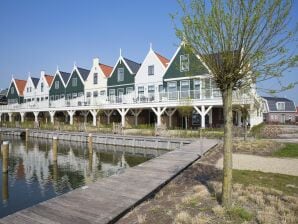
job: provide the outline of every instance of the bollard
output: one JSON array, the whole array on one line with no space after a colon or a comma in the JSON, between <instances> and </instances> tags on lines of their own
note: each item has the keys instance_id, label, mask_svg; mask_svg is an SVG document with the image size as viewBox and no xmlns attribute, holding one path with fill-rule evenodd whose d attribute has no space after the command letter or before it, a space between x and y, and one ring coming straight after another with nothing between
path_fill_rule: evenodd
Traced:
<instances>
[{"instance_id":1,"label":"bollard","mask_svg":"<svg viewBox=\"0 0 298 224\"><path fill-rule=\"evenodd\" d=\"M89 153L90 155L93 151L92 144L93 144L92 140L93 142L92 135L93 134L89 133L88 140L88 145Z\"/></svg>"},{"instance_id":2,"label":"bollard","mask_svg":"<svg viewBox=\"0 0 298 224\"><path fill-rule=\"evenodd\" d=\"M53 138L53 161L57 161L57 157L58 145L58 139L55 135Z\"/></svg>"},{"instance_id":3,"label":"bollard","mask_svg":"<svg viewBox=\"0 0 298 224\"><path fill-rule=\"evenodd\" d=\"M2 197L3 203L6 203L7 202L9 197L8 184L8 172L6 172L4 173L3 171L2 176Z\"/></svg>"},{"instance_id":4,"label":"bollard","mask_svg":"<svg viewBox=\"0 0 298 224\"><path fill-rule=\"evenodd\" d=\"M91 152L89 148L89 152L88 159L89 159L88 163L88 167L90 174L92 172L93 160L93 153L91 148Z\"/></svg>"},{"instance_id":5,"label":"bollard","mask_svg":"<svg viewBox=\"0 0 298 224\"><path fill-rule=\"evenodd\" d=\"M1 148L2 154L2 172L4 173L8 172L8 168L9 152L9 143L8 141L4 141Z\"/></svg>"},{"instance_id":6,"label":"bollard","mask_svg":"<svg viewBox=\"0 0 298 224\"><path fill-rule=\"evenodd\" d=\"M26 129L25 132L25 141L29 141L29 129Z\"/></svg>"}]
</instances>

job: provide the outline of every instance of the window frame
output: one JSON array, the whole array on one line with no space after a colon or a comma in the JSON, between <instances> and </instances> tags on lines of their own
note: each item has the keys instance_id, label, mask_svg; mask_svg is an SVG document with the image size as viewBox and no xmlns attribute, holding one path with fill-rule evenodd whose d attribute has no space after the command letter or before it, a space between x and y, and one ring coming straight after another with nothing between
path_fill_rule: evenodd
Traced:
<instances>
[{"instance_id":1,"label":"window frame","mask_svg":"<svg viewBox=\"0 0 298 224\"><path fill-rule=\"evenodd\" d=\"M149 65L148 68L148 76L153 76L154 74L154 65ZM151 69L151 70L150 71L150 69ZM151 74L151 72L152 72L152 73Z\"/></svg>"},{"instance_id":2,"label":"window frame","mask_svg":"<svg viewBox=\"0 0 298 224\"><path fill-rule=\"evenodd\" d=\"M190 66L189 59L189 54L181 54L180 57L180 72L188 72L189 70L189 64ZM186 62L186 67L185 65Z\"/></svg>"},{"instance_id":3,"label":"window frame","mask_svg":"<svg viewBox=\"0 0 298 224\"><path fill-rule=\"evenodd\" d=\"M122 67L120 68L118 68L117 71L117 82L123 82L124 80L124 68ZM121 75L123 76L120 76Z\"/></svg>"}]
</instances>

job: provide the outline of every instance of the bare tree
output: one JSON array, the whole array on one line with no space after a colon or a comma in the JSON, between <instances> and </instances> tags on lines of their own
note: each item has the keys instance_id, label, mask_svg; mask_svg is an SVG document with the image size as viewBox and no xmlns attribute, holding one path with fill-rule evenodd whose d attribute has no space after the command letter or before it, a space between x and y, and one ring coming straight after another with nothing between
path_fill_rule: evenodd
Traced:
<instances>
[{"instance_id":1,"label":"bare tree","mask_svg":"<svg viewBox=\"0 0 298 224\"><path fill-rule=\"evenodd\" d=\"M289 51L288 44L293 41L296 34L296 29L288 30L289 17L292 6L292 0L189 0L186 2L180 0L181 11L179 23L176 23L176 31L179 38L187 43L195 53L207 67L222 95L224 115L224 162L222 196L222 203L227 208L231 206L232 173L232 96L233 91L254 85L257 82L274 78L280 78L285 70L291 67L297 66L298 57ZM292 83L281 88L283 90L292 87L296 83Z\"/></svg>"}]
</instances>

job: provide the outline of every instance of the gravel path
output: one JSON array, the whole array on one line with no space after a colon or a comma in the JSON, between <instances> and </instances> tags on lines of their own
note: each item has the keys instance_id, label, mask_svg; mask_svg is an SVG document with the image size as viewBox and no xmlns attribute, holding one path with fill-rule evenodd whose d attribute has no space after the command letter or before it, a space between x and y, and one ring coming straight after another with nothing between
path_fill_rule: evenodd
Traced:
<instances>
[{"instance_id":1,"label":"gravel path","mask_svg":"<svg viewBox=\"0 0 298 224\"><path fill-rule=\"evenodd\" d=\"M266 172L277 173L291 175L298 176L298 159L289 159L281 158L265 157L252 155L240 154L233 154L233 169L244 170L252 170ZM216 166L218 168L222 169L223 165L223 158L222 158L217 161Z\"/></svg>"}]
</instances>

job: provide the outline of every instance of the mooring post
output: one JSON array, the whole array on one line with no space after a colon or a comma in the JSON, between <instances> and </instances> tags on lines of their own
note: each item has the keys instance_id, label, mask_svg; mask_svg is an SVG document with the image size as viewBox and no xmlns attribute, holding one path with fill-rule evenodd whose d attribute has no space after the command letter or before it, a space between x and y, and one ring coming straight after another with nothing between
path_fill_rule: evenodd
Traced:
<instances>
[{"instance_id":1,"label":"mooring post","mask_svg":"<svg viewBox=\"0 0 298 224\"><path fill-rule=\"evenodd\" d=\"M2 171L3 173L7 173L8 172L8 168L9 152L9 143L8 141L4 141L2 144L1 148L2 154Z\"/></svg>"},{"instance_id":2,"label":"mooring post","mask_svg":"<svg viewBox=\"0 0 298 224\"><path fill-rule=\"evenodd\" d=\"M93 144L92 133L89 133L88 138L88 145L89 153L90 155L93 151L92 144Z\"/></svg>"},{"instance_id":3,"label":"mooring post","mask_svg":"<svg viewBox=\"0 0 298 224\"><path fill-rule=\"evenodd\" d=\"M26 129L25 132L25 141L28 141L29 139L29 129Z\"/></svg>"},{"instance_id":4,"label":"mooring post","mask_svg":"<svg viewBox=\"0 0 298 224\"><path fill-rule=\"evenodd\" d=\"M58 140L57 136L54 136L53 139L53 161L57 161L57 157L58 145Z\"/></svg>"}]
</instances>

